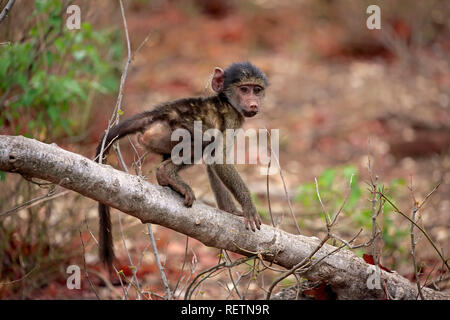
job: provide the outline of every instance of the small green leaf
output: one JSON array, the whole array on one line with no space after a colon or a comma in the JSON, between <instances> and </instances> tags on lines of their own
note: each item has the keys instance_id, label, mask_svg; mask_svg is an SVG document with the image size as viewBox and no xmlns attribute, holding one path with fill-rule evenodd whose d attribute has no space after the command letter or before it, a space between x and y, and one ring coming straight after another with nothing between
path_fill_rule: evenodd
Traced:
<instances>
[{"instance_id":1,"label":"small green leaf","mask_svg":"<svg viewBox=\"0 0 450 320\"><path fill-rule=\"evenodd\" d=\"M24 107L25 106L31 106L38 93L39 92L35 89L31 88L28 90L26 90L20 99L20 100Z\"/></svg>"},{"instance_id":2,"label":"small green leaf","mask_svg":"<svg viewBox=\"0 0 450 320\"><path fill-rule=\"evenodd\" d=\"M353 178L357 175L357 171L355 167L352 165L351 165L344 167L342 170L344 176L346 180L349 180L353 174Z\"/></svg>"},{"instance_id":3,"label":"small green leaf","mask_svg":"<svg viewBox=\"0 0 450 320\"><path fill-rule=\"evenodd\" d=\"M8 68L12 63L13 60L8 57L10 55L4 54L2 51L2 53L0 56L0 79L3 79L6 75Z\"/></svg>"},{"instance_id":4,"label":"small green leaf","mask_svg":"<svg viewBox=\"0 0 450 320\"><path fill-rule=\"evenodd\" d=\"M59 28L59 27L61 23L61 17L59 15L55 14L51 14L48 20L49 24L57 28Z\"/></svg>"},{"instance_id":5,"label":"small green leaf","mask_svg":"<svg viewBox=\"0 0 450 320\"><path fill-rule=\"evenodd\" d=\"M111 76L109 76L102 79L101 82L102 87L106 89L107 92L112 92L117 90L119 86L119 82L117 77Z\"/></svg>"},{"instance_id":6,"label":"small green leaf","mask_svg":"<svg viewBox=\"0 0 450 320\"><path fill-rule=\"evenodd\" d=\"M72 135L72 132L69 125L69 121L67 119L63 118L61 118L60 121L60 123L64 130L68 135Z\"/></svg>"},{"instance_id":7,"label":"small green leaf","mask_svg":"<svg viewBox=\"0 0 450 320\"><path fill-rule=\"evenodd\" d=\"M22 88L26 88L28 87L28 83L26 75L22 73L19 73L15 75L15 79L16 83L20 85Z\"/></svg>"},{"instance_id":8,"label":"small green leaf","mask_svg":"<svg viewBox=\"0 0 450 320\"><path fill-rule=\"evenodd\" d=\"M331 187L335 178L336 172L336 170L334 169L326 169L322 174L318 180L319 184L319 185L328 187L329 188Z\"/></svg>"},{"instance_id":9,"label":"small green leaf","mask_svg":"<svg viewBox=\"0 0 450 320\"><path fill-rule=\"evenodd\" d=\"M75 81L71 79L65 79L64 82L64 86L68 91L77 95L82 99L85 100L87 99L87 95L86 94L80 86L77 81Z\"/></svg>"},{"instance_id":10,"label":"small green leaf","mask_svg":"<svg viewBox=\"0 0 450 320\"><path fill-rule=\"evenodd\" d=\"M400 186L404 186L406 185L406 181L405 180L401 178L396 178L398 179L395 179L391 182L390 187L392 189Z\"/></svg>"},{"instance_id":11,"label":"small green leaf","mask_svg":"<svg viewBox=\"0 0 450 320\"><path fill-rule=\"evenodd\" d=\"M35 8L37 12L43 12L45 10L46 6L46 1L42 0L35 0L34 5L35 3Z\"/></svg>"},{"instance_id":12,"label":"small green leaf","mask_svg":"<svg viewBox=\"0 0 450 320\"><path fill-rule=\"evenodd\" d=\"M53 123L56 123L60 116L58 108L54 106L49 106L47 110L47 114L48 114L50 118Z\"/></svg>"},{"instance_id":13,"label":"small green leaf","mask_svg":"<svg viewBox=\"0 0 450 320\"><path fill-rule=\"evenodd\" d=\"M85 32L87 33L92 32L92 27L90 23L84 22L81 25L81 29Z\"/></svg>"}]
</instances>

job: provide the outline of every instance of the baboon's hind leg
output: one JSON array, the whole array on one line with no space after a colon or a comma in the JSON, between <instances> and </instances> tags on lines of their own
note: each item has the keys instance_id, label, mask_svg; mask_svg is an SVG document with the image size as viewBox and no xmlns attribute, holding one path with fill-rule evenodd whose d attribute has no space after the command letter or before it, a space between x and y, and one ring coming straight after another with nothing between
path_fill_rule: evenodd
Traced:
<instances>
[{"instance_id":1,"label":"baboon's hind leg","mask_svg":"<svg viewBox=\"0 0 450 320\"><path fill-rule=\"evenodd\" d=\"M194 193L188 184L187 184L179 177L178 172L190 166L191 165L183 164L178 165L173 163L171 159L167 159L161 163L156 172L156 176L158 183L162 186L168 186L180 194L185 197L184 203L187 207L191 207L195 199Z\"/></svg>"}]
</instances>

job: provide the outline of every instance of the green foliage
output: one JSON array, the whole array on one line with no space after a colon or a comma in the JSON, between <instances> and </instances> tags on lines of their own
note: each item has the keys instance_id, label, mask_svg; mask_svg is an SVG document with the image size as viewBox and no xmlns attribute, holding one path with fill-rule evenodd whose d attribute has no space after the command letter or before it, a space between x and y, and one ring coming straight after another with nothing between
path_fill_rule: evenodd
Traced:
<instances>
[{"instance_id":1,"label":"green foliage","mask_svg":"<svg viewBox=\"0 0 450 320\"><path fill-rule=\"evenodd\" d=\"M393 207L388 202L384 202L382 214L383 212L382 236L385 244L385 248L387 252L392 251L392 252L397 250L401 253L406 253L407 251L404 247L400 245L401 241L409 234L409 228L410 227L406 226L402 228L397 224L394 223L393 218L395 214ZM403 179L394 179L390 184L387 190L383 190L383 193L391 199L395 198L398 194L401 187L405 187L407 182Z\"/></svg>"},{"instance_id":2,"label":"green foliage","mask_svg":"<svg viewBox=\"0 0 450 320\"><path fill-rule=\"evenodd\" d=\"M68 135L77 134L84 130L90 115L92 92L108 93L118 88L118 73L112 65L121 57L121 46L117 33L103 30L94 31L89 23L84 22L79 30L68 30L65 26L65 16L62 12L62 2L58 0L36 0L33 13L29 18L34 24L28 31L25 41L0 46L0 112L0 125L5 125L11 129L14 134L23 134L40 139L53 138L66 134ZM108 48L109 52L103 55L98 50L103 47Z\"/></svg>"},{"instance_id":3,"label":"green foliage","mask_svg":"<svg viewBox=\"0 0 450 320\"><path fill-rule=\"evenodd\" d=\"M323 202L329 212L335 212L343 204L350 179L352 180L350 194L345 207L348 212L354 210L362 194L360 186L358 184L358 177L356 169L353 165L340 168L331 168L324 171L317 180L320 195ZM315 182L308 182L297 187L294 201L301 203L305 211L312 214L323 211L318 200ZM339 183L334 183L338 180Z\"/></svg>"},{"instance_id":4,"label":"green foliage","mask_svg":"<svg viewBox=\"0 0 450 320\"><path fill-rule=\"evenodd\" d=\"M346 166L326 169L317 180L320 195L328 214L334 214L338 211L346 197L348 192L348 185L352 179L350 193L348 199L342 213L351 219L356 226L364 228L370 235L372 226L372 209L370 200L372 196L367 184L360 185L357 172L355 166ZM387 202L382 201L382 211L377 219L377 223L381 227L383 240L385 245L384 252L402 251L400 243L408 234L408 227L401 228L393 222L395 213L392 206ZM315 182L307 182L297 187L296 194L294 201L302 204L302 207L306 214L319 216L323 211L318 198ZM395 179L386 187L382 185L377 185L378 190L390 198L394 198L399 195L399 190L407 184L403 179ZM377 194L377 209L380 204L381 199Z\"/></svg>"},{"instance_id":5,"label":"green foliage","mask_svg":"<svg viewBox=\"0 0 450 320\"><path fill-rule=\"evenodd\" d=\"M403 248L399 245L403 239L407 236L409 232L408 227L401 228L396 224L395 224L393 219L395 214L392 205L384 201L382 203L382 208L380 216L377 221L381 227L383 240L385 245L384 250L386 252L398 250L403 252ZM370 230L372 226L372 208L364 208L354 214L352 217L358 226L364 227L365 229ZM400 188L405 186L406 182L402 179L395 179L386 187L379 185L377 187L378 191L381 192L392 199L398 196ZM381 198L377 195L377 202L378 204Z\"/></svg>"}]
</instances>

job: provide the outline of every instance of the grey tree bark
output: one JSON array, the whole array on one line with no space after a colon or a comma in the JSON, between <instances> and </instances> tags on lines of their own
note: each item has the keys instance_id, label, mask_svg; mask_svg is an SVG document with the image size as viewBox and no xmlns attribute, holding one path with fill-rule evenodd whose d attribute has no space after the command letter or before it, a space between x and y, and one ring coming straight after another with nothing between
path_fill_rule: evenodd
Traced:
<instances>
[{"instance_id":1,"label":"grey tree bark","mask_svg":"<svg viewBox=\"0 0 450 320\"><path fill-rule=\"evenodd\" d=\"M184 207L182 198L170 189L151 184L136 176L124 173L107 165L101 165L83 156L62 149L54 144L47 144L20 136L0 136L0 171L12 172L49 181L120 210L139 219L144 223L159 224L194 238L209 246L228 250L248 256L257 251L265 260L273 262L288 269L293 267L311 253L321 241L317 238L291 234L267 225L262 225L261 230L254 232L246 230L242 218L209 206L196 200L191 208ZM324 260L302 276L313 281L321 280L326 281L337 295L338 299L386 299L385 290L395 299L417 299L417 286L397 273L389 273L381 270L382 289L368 289L368 281L370 266L349 250L341 250L326 256L337 248L326 244L314 256L317 262L322 257L327 256ZM423 292L425 299L450 299L449 294L424 288Z\"/></svg>"}]
</instances>

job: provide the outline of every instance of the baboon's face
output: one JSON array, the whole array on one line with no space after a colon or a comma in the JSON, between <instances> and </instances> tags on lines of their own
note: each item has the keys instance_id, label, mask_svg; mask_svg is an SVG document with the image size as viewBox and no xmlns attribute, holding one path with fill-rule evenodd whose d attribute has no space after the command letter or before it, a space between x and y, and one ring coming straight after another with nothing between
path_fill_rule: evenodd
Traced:
<instances>
[{"instance_id":1,"label":"baboon's face","mask_svg":"<svg viewBox=\"0 0 450 320\"><path fill-rule=\"evenodd\" d=\"M264 94L266 81L264 76L264 78L256 76L249 76L250 71L245 69L238 69L229 72L235 73L238 71L243 75L232 83L225 86L224 81L224 72L220 67L215 67L211 85L215 92L219 93L223 92L236 110L246 117L253 117L258 113L261 107Z\"/></svg>"},{"instance_id":2,"label":"baboon's face","mask_svg":"<svg viewBox=\"0 0 450 320\"><path fill-rule=\"evenodd\" d=\"M259 111L261 107L264 94L264 88L257 84L250 83L237 86L233 86L232 91L232 97L229 97L230 101L236 109L242 113L246 117L252 117L256 115Z\"/></svg>"}]
</instances>

